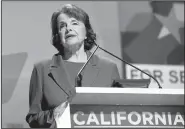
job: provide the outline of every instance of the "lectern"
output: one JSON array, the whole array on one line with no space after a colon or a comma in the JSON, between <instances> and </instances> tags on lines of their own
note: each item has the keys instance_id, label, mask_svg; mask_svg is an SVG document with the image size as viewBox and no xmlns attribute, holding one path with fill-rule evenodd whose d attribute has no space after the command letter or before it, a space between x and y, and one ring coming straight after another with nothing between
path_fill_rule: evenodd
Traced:
<instances>
[{"instance_id":1,"label":"lectern","mask_svg":"<svg viewBox=\"0 0 185 129\"><path fill-rule=\"evenodd\" d=\"M158 89L150 88L152 89L134 88L103 88L97 87L99 88L85 87L76 87L77 94L65 111L63 115L63 124L64 128L124 128L135 127L147 128L151 127L152 128L184 128L184 89Z\"/></svg>"}]
</instances>

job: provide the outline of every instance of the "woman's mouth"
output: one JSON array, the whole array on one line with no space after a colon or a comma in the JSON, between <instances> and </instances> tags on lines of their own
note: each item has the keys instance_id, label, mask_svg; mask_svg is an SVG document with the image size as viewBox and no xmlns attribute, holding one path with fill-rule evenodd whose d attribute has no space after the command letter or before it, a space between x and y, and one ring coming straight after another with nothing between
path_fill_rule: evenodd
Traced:
<instances>
[{"instance_id":1,"label":"woman's mouth","mask_svg":"<svg viewBox=\"0 0 185 129\"><path fill-rule=\"evenodd\" d=\"M66 35L65 38L66 39L72 38L76 36L77 35Z\"/></svg>"}]
</instances>

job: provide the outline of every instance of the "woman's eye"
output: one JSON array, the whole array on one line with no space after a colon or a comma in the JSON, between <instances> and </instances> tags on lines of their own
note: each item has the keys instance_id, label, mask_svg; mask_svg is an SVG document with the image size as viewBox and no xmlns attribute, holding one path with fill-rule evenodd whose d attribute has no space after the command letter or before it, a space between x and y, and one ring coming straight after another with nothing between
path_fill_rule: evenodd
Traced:
<instances>
[{"instance_id":1,"label":"woman's eye","mask_svg":"<svg viewBox=\"0 0 185 129\"><path fill-rule=\"evenodd\" d=\"M65 25L61 25L60 28L63 28L64 26Z\"/></svg>"},{"instance_id":2,"label":"woman's eye","mask_svg":"<svg viewBox=\"0 0 185 129\"><path fill-rule=\"evenodd\" d=\"M78 22L74 22L71 24L75 25L78 25Z\"/></svg>"},{"instance_id":3,"label":"woman's eye","mask_svg":"<svg viewBox=\"0 0 185 129\"><path fill-rule=\"evenodd\" d=\"M66 25L65 24L61 24L60 27L61 28L65 27Z\"/></svg>"}]
</instances>

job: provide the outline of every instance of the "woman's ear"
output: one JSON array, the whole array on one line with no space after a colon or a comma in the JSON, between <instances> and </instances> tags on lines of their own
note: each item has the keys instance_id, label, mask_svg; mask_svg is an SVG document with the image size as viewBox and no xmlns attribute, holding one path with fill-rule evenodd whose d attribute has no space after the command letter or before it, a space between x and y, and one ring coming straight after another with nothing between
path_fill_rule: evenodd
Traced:
<instances>
[{"instance_id":1,"label":"woman's ear","mask_svg":"<svg viewBox=\"0 0 185 129\"><path fill-rule=\"evenodd\" d=\"M89 42L87 40L87 35L84 39L84 43L85 43Z\"/></svg>"}]
</instances>

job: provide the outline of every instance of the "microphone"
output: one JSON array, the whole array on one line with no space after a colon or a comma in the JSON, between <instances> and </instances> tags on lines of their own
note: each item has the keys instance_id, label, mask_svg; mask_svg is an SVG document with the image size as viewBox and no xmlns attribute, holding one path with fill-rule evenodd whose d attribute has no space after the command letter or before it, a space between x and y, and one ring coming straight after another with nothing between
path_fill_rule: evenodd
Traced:
<instances>
[{"instance_id":1,"label":"microphone","mask_svg":"<svg viewBox=\"0 0 185 129\"><path fill-rule=\"evenodd\" d=\"M82 67L78 73L75 79L75 87L81 87L82 86L81 81L82 83L82 75L81 74L83 70L87 65L90 60L99 47L100 46L96 44L97 47L96 48L90 56L87 61ZM76 30L72 29L76 34L79 41L78 32L77 34Z\"/></svg>"},{"instance_id":2,"label":"microphone","mask_svg":"<svg viewBox=\"0 0 185 129\"><path fill-rule=\"evenodd\" d=\"M125 63L129 65L143 73L147 75L156 81L158 85L159 89L163 89L162 88L160 84L157 80L156 78L155 78L151 75L142 70L135 66L125 60L124 60L113 54L106 50L101 47L98 46L100 45L98 45L94 42L95 45L99 47L97 48L99 48L109 54L120 60Z\"/></svg>"},{"instance_id":3,"label":"microphone","mask_svg":"<svg viewBox=\"0 0 185 129\"><path fill-rule=\"evenodd\" d=\"M83 70L87 65L90 60L99 47L99 45L95 45L98 46L96 48L90 56L87 61L82 67L78 73L75 79L75 87L81 87L82 86L81 81L82 83L82 74L81 74Z\"/></svg>"}]
</instances>

